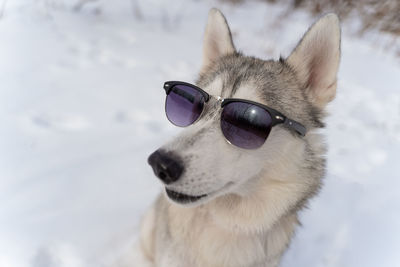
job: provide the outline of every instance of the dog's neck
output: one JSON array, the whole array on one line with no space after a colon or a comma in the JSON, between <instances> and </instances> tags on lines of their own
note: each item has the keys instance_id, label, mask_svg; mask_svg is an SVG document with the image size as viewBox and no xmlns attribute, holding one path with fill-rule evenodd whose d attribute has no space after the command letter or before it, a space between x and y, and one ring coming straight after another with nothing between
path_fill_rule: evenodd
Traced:
<instances>
[{"instance_id":1,"label":"dog's neck","mask_svg":"<svg viewBox=\"0 0 400 267\"><path fill-rule=\"evenodd\" d=\"M283 252L288 245L298 223L296 210L290 212L286 209L274 209L275 203L271 202L276 195L286 193L279 189L279 184L275 184L272 192L266 192L246 198L235 195L227 195L199 207L187 208L169 204L170 233L173 238L185 245L185 251L190 254L189 258L193 257L194 262L202 264L194 266L277 266ZM270 194L274 194L267 198L260 196L264 194ZM262 263L264 265L256 265Z\"/></svg>"}]
</instances>

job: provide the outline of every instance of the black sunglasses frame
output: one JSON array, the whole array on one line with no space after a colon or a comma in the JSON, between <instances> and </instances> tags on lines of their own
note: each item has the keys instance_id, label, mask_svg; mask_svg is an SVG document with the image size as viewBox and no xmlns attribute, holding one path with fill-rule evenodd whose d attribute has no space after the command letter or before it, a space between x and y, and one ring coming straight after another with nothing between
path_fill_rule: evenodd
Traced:
<instances>
[{"instance_id":1,"label":"black sunglasses frame","mask_svg":"<svg viewBox=\"0 0 400 267\"><path fill-rule=\"evenodd\" d=\"M271 128L276 125L283 124L291 130L295 131L301 136L305 136L306 132L306 128L300 123L294 120L288 118L280 112L263 104L249 100L236 98L230 98L222 99L218 96L218 100L221 100L221 109L225 106L230 103L237 102L246 103L254 105L259 107L267 111L271 116L272 121ZM164 83L164 88L167 95L168 95L174 86L179 85L184 85L192 88L200 92L204 96L205 102L208 102L211 96L206 92L202 89L195 85L186 82L178 81L168 81Z\"/></svg>"},{"instance_id":2,"label":"black sunglasses frame","mask_svg":"<svg viewBox=\"0 0 400 267\"><path fill-rule=\"evenodd\" d=\"M184 85L192 88L197 90L204 96L205 100L205 102L208 102L210 98L210 95L202 89L201 88L189 83L180 81L168 81L164 83L164 88L166 92L167 96L174 86L179 85Z\"/></svg>"}]
</instances>

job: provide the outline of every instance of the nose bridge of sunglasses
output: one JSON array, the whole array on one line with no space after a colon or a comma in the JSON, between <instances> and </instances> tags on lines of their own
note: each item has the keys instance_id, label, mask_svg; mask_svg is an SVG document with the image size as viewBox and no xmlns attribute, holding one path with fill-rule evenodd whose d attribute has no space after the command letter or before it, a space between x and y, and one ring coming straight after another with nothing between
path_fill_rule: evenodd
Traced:
<instances>
[{"instance_id":1,"label":"nose bridge of sunglasses","mask_svg":"<svg viewBox=\"0 0 400 267\"><path fill-rule=\"evenodd\" d=\"M217 101L215 103L220 106L221 109L223 107L223 103L225 99L222 97L218 95L209 95Z\"/></svg>"}]
</instances>

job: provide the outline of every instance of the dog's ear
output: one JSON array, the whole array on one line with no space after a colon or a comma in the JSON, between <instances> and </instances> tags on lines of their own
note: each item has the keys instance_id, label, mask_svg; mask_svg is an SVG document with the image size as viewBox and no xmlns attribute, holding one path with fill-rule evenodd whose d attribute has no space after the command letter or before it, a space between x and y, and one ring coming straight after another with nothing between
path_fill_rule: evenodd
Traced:
<instances>
[{"instance_id":1,"label":"dog's ear","mask_svg":"<svg viewBox=\"0 0 400 267\"><path fill-rule=\"evenodd\" d=\"M336 15L331 13L326 15L317 21L305 34L302 39L286 61L295 71L306 89L306 93L311 101L316 107L323 108L336 96L336 79L340 58L340 41L341 37L339 20Z\"/></svg>"},{"instance_id":2,"label":"dog's ear","mask_svg":"<svg viewBox=\"0 0 400 267\"><path fill-rule=\"evenodd\" d=\"M223 14L218 10L218 9L214 8L209 11L208 19L205 31L203 45L203 60L202 64L201 71L202 72L214 61L223 56L235 52L230 30L226 20Z\"/></svg>"}]
</instances>

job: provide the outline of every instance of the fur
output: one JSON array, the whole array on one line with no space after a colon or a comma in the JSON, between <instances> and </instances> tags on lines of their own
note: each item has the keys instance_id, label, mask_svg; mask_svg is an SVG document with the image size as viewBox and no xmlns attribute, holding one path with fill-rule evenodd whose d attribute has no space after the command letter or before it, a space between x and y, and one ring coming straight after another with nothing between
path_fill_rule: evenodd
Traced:
<instances>
[{"instance_id":1,"label":"fur","mask_svg":"<svg viewBox=\"0 0 400 267\"><path fill-rule=\"evenodd\" d=\"M299 223L297 214L318 191L325 173L325 161L326 147L319 129L323 127L325 105L334 98L336 90L336 78L340 55L340 29L337 16L329 13L312 25L289 57L278 61L259 59L245 56L235 50L228 25L222 13L216 9L212 9L209 14L204 40L203 61L197 85L213 96L243 98L259 102L280 111L287 116L303 124L308 129L305 137L298 136L281 125L273 127L267 141L261 148L254 150L241 149L227 143L220 129L220 103L213 97L207 104L201 118L193 125L184 129L181 134L159 149L178 155L185 165L185 171L178 181L165 186L171 190L194 196L209 195L195 202L183 205L175 203L162 192L144 218L141 233L141 253L149 266L158 267L277 267Z\"/></svg>"}]
</instances>

